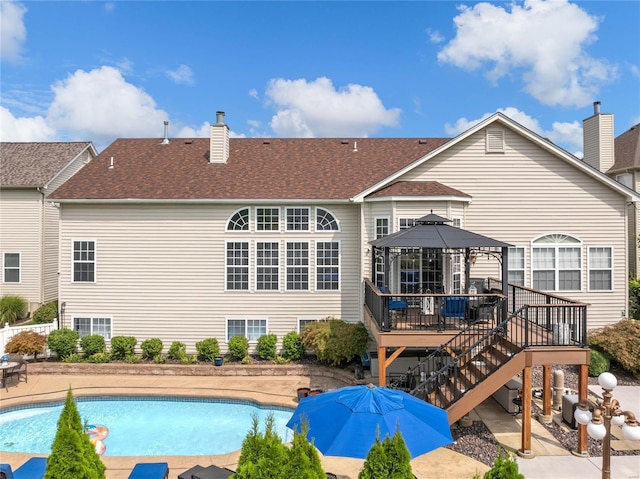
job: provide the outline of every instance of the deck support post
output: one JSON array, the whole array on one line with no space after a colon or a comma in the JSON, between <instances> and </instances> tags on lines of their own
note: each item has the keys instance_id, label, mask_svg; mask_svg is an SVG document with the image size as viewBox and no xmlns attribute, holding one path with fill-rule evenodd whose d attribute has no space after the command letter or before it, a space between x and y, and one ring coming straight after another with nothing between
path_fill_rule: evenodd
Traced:
<instances>
[{"instance_id":1,"label":"deck support post","mask_svg":"<svg viewBox=\"0 0 640 479\"><path fill-rule=\"evenodd\" d=\"M531 435L532 431L531 427L532 413L532 399L531 395L532 385L532 375L531 366L528 365L523 368L522 385L522 425L521 448L518 452L518 455L524 458L533 458L535 455L531 448Z\"/></svg>"},{"instance_id":2,"label":"deck support post","mask_svg":"<svg viewBox=\"0 0 640 479\"><path fill-rule=\"evenodd\" d=\"M542 393L543 409L544 420L546 423L550 423L552 419L552 395L551 380L552 370L551 365L543 365L543 389Z\"/></svg>"},{"instance_id":3,"label":"deck support post","mask_svg":"<svg viewBox=\"0 0 640 479\"><path fill-rule=\"evenodd\" d=\"M578 424L577 436L577 449L571 453L581 457L589 457L587 429L586 425ZM578 401L580 402L587 401L588 395L588 364L581 364L579 367L578 390Z\"/></svg>"},{"instance_id":4,"label":"deck support post","mask_svg":"<svg viewBox=\"0 0 640 479\"><path fill-rule=\"evenodd\" d=\"M378 385L381 386L386 386L386 347L382 346L378 346L378 374L379 378Z\"/></svg>"}]
</instances>

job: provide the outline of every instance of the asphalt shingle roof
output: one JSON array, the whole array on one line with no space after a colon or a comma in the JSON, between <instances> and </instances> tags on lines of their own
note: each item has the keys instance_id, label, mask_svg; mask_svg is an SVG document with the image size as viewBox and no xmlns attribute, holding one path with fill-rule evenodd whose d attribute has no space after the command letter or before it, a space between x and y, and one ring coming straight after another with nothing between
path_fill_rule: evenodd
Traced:
<instances>
[{"instance_id":1,"label":"asphalt shingle roof","mask_svg":"<svg viewBox=\"0 0 640 479\"><path fill-rule=\"evenodd\" d=\"M229 157L226 164L209 163L209 139L171 139L168 145L162 145L160 139L118 139L56 191L50 198L74 200L88 199L95 200L137 199L160 200L285 199L348 199L376 184L407 165L449 141L445 138L421 139L378 138L332 139L280 139L230 138L229 143Z\"/></svg>"},{"instance_id":2,"label":"asphalt shingle roof","mask_svg":"<svg viewBox=\"0 0 640 479\"><path fill-rule=\"evenodd\" d=\"M630 169L640 168L640 123L639 123L629 129L629 130L615 138L614 142L615 154L615 158L614 165L610 168L609 172L613 172Z\"/></svg>"},{"instance_id":3,"label":"asphalt shingle roof","mask_svg":"<svg viewBox=\"0 0 640 479\"><path fill-rule=\"evenodd\" d=\"M7 187L42 187L49 181L74 158L89 146L91 142L46 142L36 143L0 142L0 186Z\"/></svg>"}]
</instances>

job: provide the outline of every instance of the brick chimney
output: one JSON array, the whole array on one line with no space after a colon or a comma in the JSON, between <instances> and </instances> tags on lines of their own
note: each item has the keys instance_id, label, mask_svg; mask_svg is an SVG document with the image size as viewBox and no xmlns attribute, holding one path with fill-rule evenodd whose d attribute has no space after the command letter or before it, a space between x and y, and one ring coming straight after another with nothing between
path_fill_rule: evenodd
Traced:
<instances>
[{"instance_id":1,"label":"brick chimney","mask_svg":"<svg viewBox=\"0 0 640 479\"><path fill-rule=\"evenodd\" d=\"M600 108L600 101L594 102L594 114L583 121L583 139L584 161L591 166L603 172L607 171L614 165L614 118L613 114L601 113Z\"/></svg>"},{"instance_id":2,"label":"brick chimney","mask_svg":"<svg viewBox=\"0 0 640 479\"><path fill-rule=\"evenodd\" d=\"M225 113L219 110L216 114L216 124L211 125L210 148L210 154L209 163L226 163L229 156L229 128L224 122Z\"/></svg>"}]
</instances>

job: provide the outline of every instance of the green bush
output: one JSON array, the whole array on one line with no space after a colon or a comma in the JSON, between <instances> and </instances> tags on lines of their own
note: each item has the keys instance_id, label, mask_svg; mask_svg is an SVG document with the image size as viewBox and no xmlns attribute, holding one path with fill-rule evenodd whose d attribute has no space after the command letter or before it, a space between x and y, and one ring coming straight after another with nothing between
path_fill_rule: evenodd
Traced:
<instances>
[{"instance_id":1,"label":"green bush","mask_svg":"<svg viewBox=\"0 0 640 479\"><path fill-rule=\"evenodd\" d=\"M74 352L68 355L62 359L63 362L68 363L79 363L84 362L84 360L79 354Z\"/></svg>"},{"instance_id":2,"label":"green bush","mask_svg":"<svg viewBox=\"0 0 640 479\"><path fill-rule=\"evenodd\" d=\"M32 322L39 324L50 323L54 321L58 316L58 301L52 301L38 308L34 313L32 317Z\"/></svg>"},{"instance_id":3,"label":"green bush","mask_svg":"<svg viewBox=\"0 0 640 479\"><path fill-rule=\"evenodd\" d=\"M166 357L161 354L159 354L153 357L153 362L157 364L164 364L166 361Z\"/></svg>"},{"instance_id":4,"label":"green bush","mask_svg":"<svg viewBox=\"0 0 640 479\"><path fill-rule=\"evenodd\" d=\"M133 354L129 355L127 355L124 359L125 362L131 364L136 364L140 363L141 359L141 357L137 355Z\"/></svg>"},{"instance_id":5,"label":"green bush","mask_svg":"<svg viewBox=\"0 0 640 479\"><path fill-rule=\"evenodd\" d=\"M95 334L93 335L88 335L80 338L80 346L86 358L94 355L98 353L106 353L106 343L104 337L100 335Z\"/></svg>"},{"instance_id":6,"label":"green bush","mask_svg":"<svg viewBox=\"0 0 640 479\"><path fill-rule=\"evenodd\" d=\"M28 308L27 300L21 296L17 295L4 295L0 300L0 325L8 324L11 325L17 320L26 316Z\"/></svg>"},{"instance_id":7,"label":"green bush","mask_svg":"<svg viewBox=\"0 0 640 479\"><path fill-rule=\"evenodd\" d=\"M525 479L523 474L519 474L518 465L514 456L502 450L502 448L498 447L498 454L490 470L484 474L483 479Z\"/></svg>"},{"instance_id":8,"label":"green bush","mask_svg":"<svg viewBox=\"0 0 640 479\"><path fill-rule=\"evenodd\" d=\"M140 346L142 351L142 357L145 359L152 359L158 355L162 352L164 346L162 340L158 338L150 338L143 341Z\"/></svg>"},{"instance_id":9,"label":"green bush","mask_svg":"<svg viewBox=\"0 0 640 479\"><path fill-rule=\"evenodd\" d=\"M300 336L296 331L292 331L283 336L283 355L286 359L294 361L302 359L304 356L304 348L301 341Z\"/></svg>"},{"instance_id":10,"label":"green bush","mask_svg":"<svg viewBox=\"0 0 640 479\"><path fill-rule=\"evenodd\" d=\"M599 351L603 353L612 361L618 364L625 370L634 375L640 374L640 320L624 319L610 326L605 327L604 329L591 331L588 335L588 344L591 348Z\"/></svg>"},{"instance_id":11,"label":"green bush","mask_svg":"<svg viewBox=\"0 0 640 479\"><path fill-rule=\"evenodd\" d=\"M636 320L640 319L640 278L629 278L629 316Z\"/></svg>"},{"instance_id":12,"label":"green bush","mask_svg":"<svg viewBox=\"0 0 640 479\"><path fill-rule=\"evenodd\" d=\"M105 352L99 352L94 354L87 358L87 361L91 363L105 363L109 362L111 358L110 355Z\"/></svg>"},{"instance_id":13,"label":"green bush","mask_svg":"<svg viewBox=\"0 0 640 479\"><path fill-rule=\"evenodd\" d=\"M326 473L323 468L316 448L307 440L307 436L309 429L306 421L302 423L300 430L294 429L294 435L291 447L288 452L288 457L283 469L281 478L294 478L301 477L305 479L326 479Z\"/></svg>"},{"instance_id":14,"label":"green bush","mask_svg":"<svg viewBox=\"0 0 640 479\"><path fill-rule=\"evenodd\" d=\"M370 450L360 473L357 479L414 479L410 462L411 458L403 438L400 432L396 431L392 439L388 436L381 442L378 437Z\"/></svg>"},{"instance_id":15,"label":"green bush","mask_svg":"<svg viewBox=\"0 0 640 479\"><path fill-rule=\"evenodd\" d=\"M607 356L597 350L593 349L590 352L590 360L588 368L588 375L592 377L597 377L602 373L610 370L610 361Z\"/></svg>"},{"instance_id":16,"label":"green bush","mask_svg":"<svg viewBox=\"0 0 640 479\"><path fill-rule=\"evenodd\" d=\"M47 339L47 344L50 350L54 352L60 360L63 360L72 354L76 353L79 336L77 332L73 330L65 328L55 330L50 333Z\"/></svg>"},{"instance_id":17,"label":"green bush","mask_svg":"<svg viewBox=\"0 0 640 479\"><path fill-rule=\"evenodd\" d=\"M273 415L268 415L265 421L265 434L260 433L258 429L258 419L254 415L252 428L244 439L236 471L232 478L237 479L251 479L284 478L283 471L288 458L288 449L274 430L274 422ZM299 471L294 477L301 477Z\"/></svg>"},{"instance_id":18,"label":"green bush","mask_svg":"<svg viewBox=\"0 0 640 479\"><path fill-rule=\"evenodd\" d=\"M349 323L339 319L331 318L325 320L309 324L305 327L301 335L301 341L304 347L312 350L321 361L325 361L332 365L336 366L349 361L365 352L369 339L368 333L363 323Z\"/></svg>"},{"instance_id":19,"label":"green bush","mask_svg":"<svg viewBox=\"0 0 640 479\"><path fill-rule=\"evenodd\" d=\"M238 360L242 360L248 356L249 343L247 338L243 336L234 336L229 340L228 344L229 352L232 358Z\"/></svg>"},{"instance_id":20,"label":"green bush","mask_svg":"<svg viewBox=\"0 0 640 479\"><path fill-rule=\"evenodd\" d=\"M5 352L26 355L34 355L34 358L43 351L44 347L47 343L47 336L31 331L21 331L21 332L12 337L5 346Z\"/></svg>"},{"instance_id":21,"label":"green bush","mask_svg":"<svg viewBox=\"0 0 640 479\"><path fill-rule=\"evenodd\" d=\"M218 341L216 338L207 338L201 341L195 343L198 359L209 362L213 362L214 358L220 356L220 349Z\"/></svg>"},{"instance_id":22,"label":"green bush","mask_svg":"<svg viewBox=\"0 0 640 479\"><path fill-rule=\"evenodd\" d=\"M186 345L179 341L174 341L170 346L168 353L168 358L174 360L179 360L183 359L186 355Z\"/></svg>"},{"instance_id":23,"label":"green bush","mask_svg":"<svg viewBox=\"0 0 640 479\"><path fill-rule=\"evenodd\" d=\"M277 335L273 334L266 334L258 338L257 348L257 352L259 357L264 360L275 360L277 352L276 348L277 340Z\"/></svg>"},{"instance_id":24,"label":"green bush","mask_svg":"<svg viewBox=\"0 0 640 479\"><path fill-rule=\"evenodd\" d=\"M129 356L133 356L137 342L136 338L129 336L114 336L111 340L111 355L113 359L118 360L125 360Z\"/></svg>"}]
</instances>

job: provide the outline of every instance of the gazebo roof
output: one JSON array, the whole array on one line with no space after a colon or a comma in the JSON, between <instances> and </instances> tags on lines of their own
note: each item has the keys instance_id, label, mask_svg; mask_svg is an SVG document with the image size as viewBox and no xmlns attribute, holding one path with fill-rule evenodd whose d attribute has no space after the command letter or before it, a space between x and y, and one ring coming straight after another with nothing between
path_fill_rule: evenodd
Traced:
<instances>
[{"instance_id":1,"label":"gazebo roof","mask_svg":"<svg viewBox=\"0 0 640 479\"><path fill-rule=\"evenodd\" d=\"M451 220L432 213L417 220L416 225L370 242L376 248L391 248L395 247L406 248L460 249L473 248L499 248L513 246L507 243L462 229L445 224Z\"/></svg>"}]
</instances>

